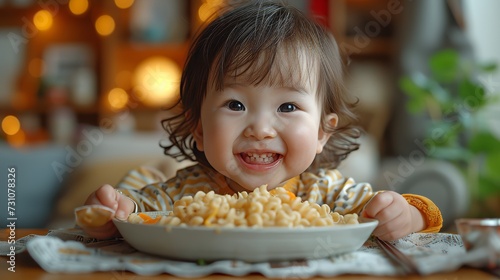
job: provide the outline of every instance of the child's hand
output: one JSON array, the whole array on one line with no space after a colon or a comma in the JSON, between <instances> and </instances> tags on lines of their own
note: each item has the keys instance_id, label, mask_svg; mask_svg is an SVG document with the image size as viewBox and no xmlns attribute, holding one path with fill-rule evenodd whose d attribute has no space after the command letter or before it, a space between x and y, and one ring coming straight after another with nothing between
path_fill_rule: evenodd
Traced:
<instances>
[{"instance_id":1,"label":"child's hand","mask_svg":"<svg viewBox=\"0 0 500 280\"><path fill-rule=\"evenodd\" d=\"M406 200L398 193L391 191L385 191L374 196L365 207L361 215L365 217L377 219L379 223L373 234L383 240L393 240L401 238L413 232L417 232L425 228L425 223L421 213L418 209L408 204Z\"/></svg>"},{"instance_id":2,"label":"child's hand","mask_svg":"<svg viewBox=\"0 0 500 280\"><path fill-rule=\"evenodd\" d=\"M116 191L111 185L103 185L88 197L84 204L87 205L102 205L112 209L115 211L115 215L108 218L110 219L101 226L80 225L84 231L93 237L100 239L104 239L120 235L112 221L112 218L116 217L117 219L126 220L129 214L133 212L135 206L132 200Z\"/></svg>"}]
</instances>

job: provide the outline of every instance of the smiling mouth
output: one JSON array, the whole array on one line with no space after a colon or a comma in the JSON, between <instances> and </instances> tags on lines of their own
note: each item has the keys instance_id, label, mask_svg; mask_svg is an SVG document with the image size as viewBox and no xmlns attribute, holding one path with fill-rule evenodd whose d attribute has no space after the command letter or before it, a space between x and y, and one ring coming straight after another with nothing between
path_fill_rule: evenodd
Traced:
<instances>
[{"instance_id":1,"label":"smiling mouth","mask_svg":"<svg viewBox=\"0 0 500 280\"><path fill-rule=\"evenodd\" d=\"M241 156L243 160L247 163L252 164L268 164L272 163L276 161L280 158L280 155L276 153L264 153L260 154L256 153L241 153Z\"/></svg>"}]
</instances>

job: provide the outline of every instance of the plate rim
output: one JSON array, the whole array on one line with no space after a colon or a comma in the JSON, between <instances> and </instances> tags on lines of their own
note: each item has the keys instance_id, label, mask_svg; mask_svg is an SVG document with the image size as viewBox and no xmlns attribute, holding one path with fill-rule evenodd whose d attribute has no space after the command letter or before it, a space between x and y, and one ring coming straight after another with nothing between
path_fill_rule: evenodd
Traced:
<instances>
[{"instance_id":1,"label":"plate rim","mask_svg":"<svg viewBox=\"0 0 500 280\"><path fill-rule=\"evenodd\" d=\"M297 232L303 233L312 232L335 231L341 229L345 230L350 229L357 229L361 227L366 227L377 226L379 222L376 219L358 216L359 224L339 224L328 226L291 227L234 227L212 226L174 226L170 225L148 224L132 223L127 220L120 220L116 218L113 218L113 223L116 223L140 227L148 227L164 229L168 229L168 231L193 231L210 232L215 231L219 233L223 231L227 233L244 233L248 232L255 233L257 232L262 233L288 233L286 234ZM168 213L172 211L142 211L135 214L142 213L146 214L151 213L159 214L157 213Z\"/></svg>"}]
</instances>

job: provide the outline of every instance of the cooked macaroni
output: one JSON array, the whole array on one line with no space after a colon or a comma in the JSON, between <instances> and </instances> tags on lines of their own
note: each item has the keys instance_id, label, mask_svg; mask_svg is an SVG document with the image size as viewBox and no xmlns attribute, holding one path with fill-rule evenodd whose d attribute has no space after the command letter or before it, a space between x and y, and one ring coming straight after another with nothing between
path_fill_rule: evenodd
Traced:
<instances>
[{"instance_id":1,"label":"cooked macaroni","mask_svg":"<svg viewBox=\"0 0 500 280\"><path fill-rule=\"evenodd\" d=\"M179 226L206 226L229 227L309 227L330 226L338 224L358 224L358 214L352 214L342 215L336 212L332 212L327 204L320 205L303 201L292 193L281 187L274 189L271 194L264 185L250 193L242 192L232 195L218 195L212 191L205 193L200 191L193 196L186 196L175 202L172 212L168 215L158 217L154 219L141 213L129 215L129 222Z\"/></svg>"}]
</instances>

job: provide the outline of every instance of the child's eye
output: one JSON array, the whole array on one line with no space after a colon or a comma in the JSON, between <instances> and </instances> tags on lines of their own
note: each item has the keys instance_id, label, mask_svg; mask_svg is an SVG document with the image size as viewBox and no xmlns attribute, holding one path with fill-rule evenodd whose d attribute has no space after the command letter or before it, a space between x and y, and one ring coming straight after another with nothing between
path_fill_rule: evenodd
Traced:
<instances>
[{"instance_id":1,"label":"child's eye","mask_svg":"<svg viewBox=\"0 0 500 280\"><path fill-rule=\"evenodd\" d=\"M296 110L297 109L296 105L295 105L291 103L285 103L279 106L281 107L278 108L278 112L292 112Z\"/></svg>"},{"instance_id":2,"label":"child's eye","mask_svg":"<svg viewBox=\"0 0 500 280\"><path fill-rule=\"evenodd\" d=\"M237 111L244 111L245 109L245 107L241 102L233 100L231 101L229 101L226 105L230 110Z\"/></svg>"}]
</instances>

